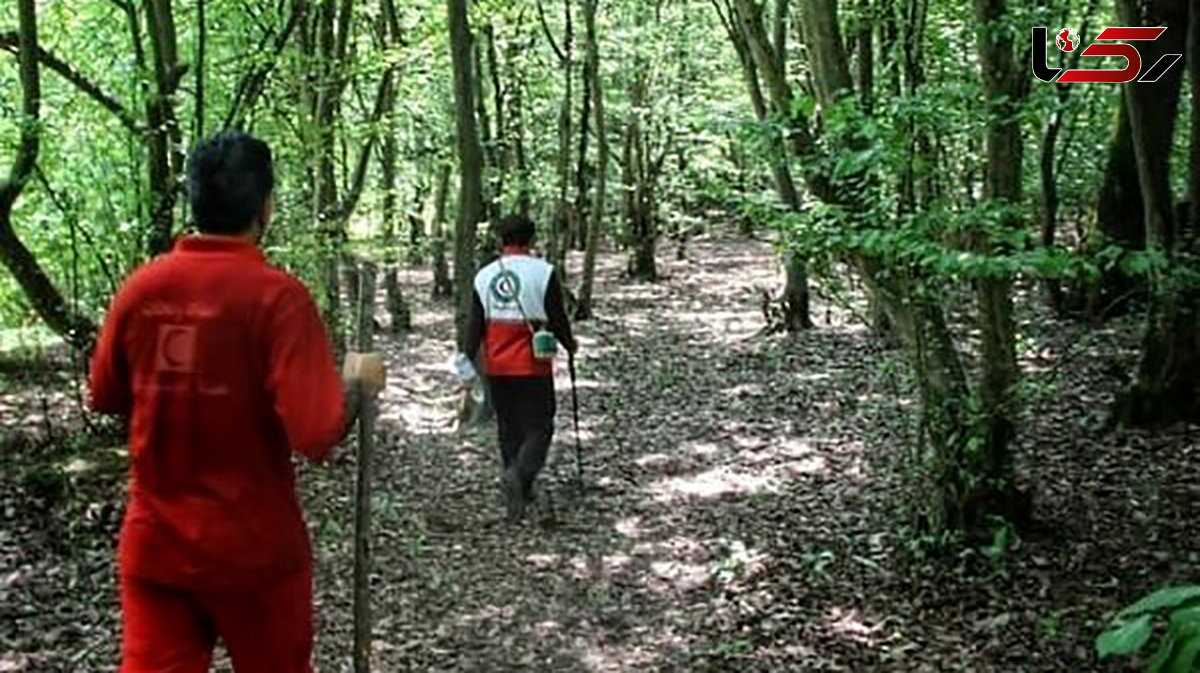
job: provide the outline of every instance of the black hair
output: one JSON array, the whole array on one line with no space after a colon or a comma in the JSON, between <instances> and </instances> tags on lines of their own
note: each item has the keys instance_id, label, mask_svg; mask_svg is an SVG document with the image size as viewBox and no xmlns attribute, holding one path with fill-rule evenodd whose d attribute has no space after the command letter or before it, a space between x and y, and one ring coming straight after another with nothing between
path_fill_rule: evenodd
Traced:
<instances>
[{"instance_id":1,"label":"black hair","mask_svg":"<svg viewBox=\"0 0 1200 673\"><path fill-rule=\"evenodd\" d=\"M530 218L520 214L513 214L501 218L496 226L497 235L503 245L527 246L533 241L536 231L536 226Z\"/></svg>"},{"instance_id":2,"label":"black hair","mask_svg":"<svg viewBox=\"0 0 1200 673\"><path fill-rule=\"evenodd\" d=\"M196 224L202 233L234 235L246 232L261 212L274 187L273 161L271 152L266 143L240 131L220 131L202 142L191 152L189 171L189 196Z\"/></svg>"}]
</instances>

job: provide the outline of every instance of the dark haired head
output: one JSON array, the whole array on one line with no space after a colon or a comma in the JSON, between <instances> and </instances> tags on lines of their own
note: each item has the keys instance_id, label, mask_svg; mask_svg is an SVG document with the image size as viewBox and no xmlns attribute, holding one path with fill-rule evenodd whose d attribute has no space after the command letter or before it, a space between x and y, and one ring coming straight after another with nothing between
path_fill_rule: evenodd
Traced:
<instances>
[{"instance_id":1,"label":"dark haired head","mask_svg":"<svg viewBox=\"0 0 1200 673\"><path fill-rule=\"evenodd\" d=\"M192 209L197 226L202 233L225 235L236 235L248 232L260 217L274 187L273 162L271 152L267 144L240 131L222 131L201 142L191 153L189 171L189 192Z\"/></svg>"},{"instance_id":2,"label":"dark haired head","mask_svg":"<svg viewBox=\"0 0 1200 673\"><path fill-rule=\"evenodd\" d=\"M535 236L536 226L530 218L519 214L513 214L501 218L497 224L496 231L503 246L527 246L531 244Z\"/></svg>"}]
</instances>

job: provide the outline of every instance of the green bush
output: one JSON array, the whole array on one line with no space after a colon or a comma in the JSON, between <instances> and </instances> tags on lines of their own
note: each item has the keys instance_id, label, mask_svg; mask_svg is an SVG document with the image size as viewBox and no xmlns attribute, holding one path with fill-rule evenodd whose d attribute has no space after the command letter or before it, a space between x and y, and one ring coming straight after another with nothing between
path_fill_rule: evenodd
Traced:
<instances>
[{"instance_id":1,"label":"green bush","mask_svg":"<svg viewBox=\"0 0 1200 673\"><path fill-rule=\"evenodd\" d=\"M1149 672L1189 673L1196 670L1197 657L1200 653L1200 586L1193 585L1166 588L1149 595L1123 610L1114 617L1109 627L1096 639L1096 648L1101 660L1116 655L1134 655L1141 651L1155 635L1156 627L1165 623L1166 629L1158 635L1156 652L1145 668Z\"/></svg>"}]
</instances>

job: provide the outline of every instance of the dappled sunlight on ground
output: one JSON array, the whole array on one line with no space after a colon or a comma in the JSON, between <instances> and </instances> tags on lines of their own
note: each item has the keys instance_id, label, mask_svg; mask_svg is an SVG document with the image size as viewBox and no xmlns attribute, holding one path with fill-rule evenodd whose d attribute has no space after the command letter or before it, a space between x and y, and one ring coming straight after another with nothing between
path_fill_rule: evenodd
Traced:
<instances>
[{"instance_id":1,"label":"dappled sunlight on ground","mask_svg":"<svg viewBox=\"0 0 1200 673\"><path fill-rule=\"evenodd\" d=\"M689 499L711 500L777 490L778 484L769 478L753 472L738 472L725 467L719 467L697 474L680 477L669 477L649 485L650 492L658 502L668 503Z\"/></svg>"}]
</instances>

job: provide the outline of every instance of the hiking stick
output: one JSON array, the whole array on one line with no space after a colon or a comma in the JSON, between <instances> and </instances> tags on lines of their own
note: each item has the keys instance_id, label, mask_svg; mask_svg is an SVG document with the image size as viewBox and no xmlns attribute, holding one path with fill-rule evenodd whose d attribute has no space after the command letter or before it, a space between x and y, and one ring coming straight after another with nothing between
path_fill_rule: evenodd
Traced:
<instances>
[{"instance_id":1,"label":"hiking stick","mask_svg":"<svg viewBox=\"0 0 1200 673\"><path fill-rule=\"evenodd\" d=\"M582 491L583 481L583 470L582 455L579 426L579 411L577 387L576 378L577 380L574 354L568 351L568 360L571 385L573 414L575 441L577 487Z\"/></svg>"},{"instance_id":2,"label":"hiking stick","mask_svg":"<svg viewBox=\"0 0 1200 673\"><path fill-rule=\"evenodd\" d=\"M370 652L372 624L370 577L373 563L371 537L373 464L375 451L376 401L373 395L364 394L360 411L357 466L358 470L355 494L354 533L353 622L353 666L355 673L370 673L371 652ZM358 271L358 351L369 352L373 350L373 322L375 291L375 266L365 262Z\"/></svg>"}]
</instances>

